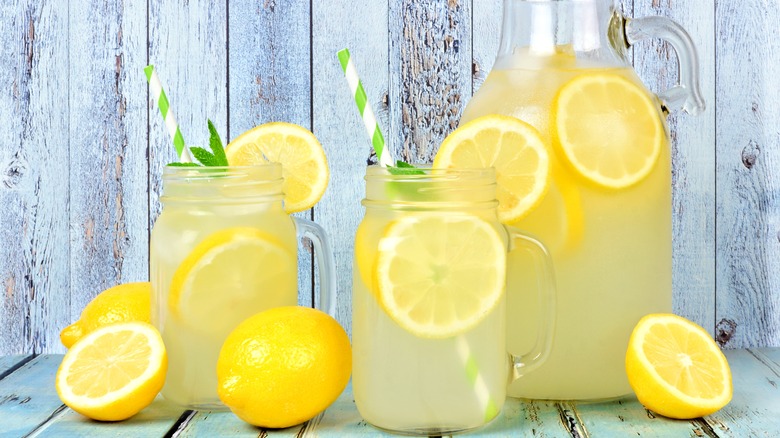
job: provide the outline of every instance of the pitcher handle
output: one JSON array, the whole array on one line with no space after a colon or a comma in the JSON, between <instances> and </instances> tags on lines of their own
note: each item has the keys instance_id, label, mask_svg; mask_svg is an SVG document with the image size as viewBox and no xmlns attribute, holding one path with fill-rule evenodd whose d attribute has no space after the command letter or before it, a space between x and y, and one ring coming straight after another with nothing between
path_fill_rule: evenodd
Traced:
<instances>
[{"instance_id":1,"label":"pitcher handle","mask_svg":"<svg viewBox=\"0 0 780 438\"><path fill-rule=\"evenodd\" d=\"M540 304L539 323L536 340L532 348L524 354L517 355L510 351L513 371L510 381L514 381L541 365L546 360L550 353L554 335L556 302L556 286L552 259L546 247L539 241L523 233L515 227L506 227L510 239L509 252L519 249L525 249L532 255L534 262L534 269L536 273L538 295Z\"/></svg>"},{"instance_id":2,"label":"pitcher handle","mask_svg":"<svg viewBox=\"0 0 780 438\"><path fill-rule=\"evenodd\" d=\"M692 115L697 115L705 110L705 103L700 89L698 56L692 39L682 26L667 17L659 16L651 16L638 18L626 18L624 26L625 39L629 47L642 39L659 38L670 43L677 55L679 68L678 73L678 84L658 94L665 108L671 111L681 109Z\"/></svg>"},{"instance_id":3,"label":"pitcher handle","mask_svg":"<svg viewBox=\"0 0 780 438\"><path fill-rule=\"evenodd\" d=\"M319 268L320 298L319 306L314 306L321 310L326 312L331 316L336 318L336 286L335 263L333 251L324 229L317 224L309 220L300 218L293 217L299 241L307 237L312 243L314 250L314 256Z\"/></svg>"}]
</instances>

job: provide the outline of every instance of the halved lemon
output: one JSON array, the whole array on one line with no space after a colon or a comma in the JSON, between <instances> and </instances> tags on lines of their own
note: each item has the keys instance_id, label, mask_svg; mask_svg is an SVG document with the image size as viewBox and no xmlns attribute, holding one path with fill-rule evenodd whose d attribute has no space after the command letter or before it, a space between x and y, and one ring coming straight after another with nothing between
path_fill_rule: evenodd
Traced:
<instances>
[{"instance_id":1,"label":"halved lemon","mask_svg":"<svg viewBox=\"0 0 780 438\"><path fill-rule=\"evenodd\" d=\"M229 143L225 151L230 166L239 166L263 164L270 162L281 163L284 180L283 185L285 211L291 213L309 209L319 201L327 188L329 177L329 168L323 148L312 132L298 125L281 122L272 122L258 126L245 132Z\"/></svg>"},{"instance_id":2,"label":"halved lemon","mask_svg":"<svg viewBox=\"0 0 780 438\"><path fill-rule=\"evenodd\" d=\"M553 132L556 143L571 166L588 180L606 188L621 189L637 183L646 177L654 167L666 138L665 130L656 103L646 91L625 77L611 73L600 72L580 75L563 85L553 101Z\"/></svg>"},{"instance_id":3,"label":"halved lemon","mask_svg":"<svg viewBox=\"0 0 780 438\"><path fill-rule=\"evenodd\" d=\"M467 331L479 323L496 307L503 295L505 280L506 248L496 229L483 219L475 216L447 214L420 214L404 216L389 224L380 240L376 264L376 279L380 304L391 318L402 327L416 336L427 338L448 338Z\"/></svg>"},{"instance_id":4,"label":"halved lemon","mask_svg":"<svg viewBox=\"0 0 780 438\"><path fill-rule=\"evenodd\" d=\"M530 125L514 117L492 114L477 118L458 128L445 138L436 154L433 164L433 168L472 168L495 167L497 180L498 217L501 222L506 223L516 222L538 205L548 188L550 176L550 158L546 147L537 130Z\"/></svg>"},{"instance_id":5,"label":"halved lemon","mask_svg":"<svg viewBox=\"0 0 780 438\"><path fill-rule=\"evenodd\" d=\"M71 409L90 418L103 421L119 421L133 416L152 402L164 384L167 367L167 355L162 339L154 327L144 322L127 322L100 327L81 338L66 353L56 375L55 386L60 399Z\"/></svg>"},{"instance_id":6,"label":"halved lemon","mask_svg":"<svg viewBox=\"0 0 780 438\"><path fill-rule=\"evenodd\" d=\"M628 379L640 402L652 411L671 418L688 419L709 415L727 405L732 396L732 381L730 369L726 358L709 333L691 321L672 314L651 314L642 318L633 330L626 357L626 368Z\"/></svg>"},{"instance_id":7,"label":"halved lemon","mask_svg":"<svg viewBox=\"0 0 780 438\"><path fill-rule=\"evenodd\" d=\"M297 304L297 260L293 251L276 237L257 229L249 227L234 227L215 232L202 240L182 262L174 273L168 297L168 305L172 315L190 327L216 334L225 334L244 319L260 311L273 307Z\"/></svg>"}]
</instances>

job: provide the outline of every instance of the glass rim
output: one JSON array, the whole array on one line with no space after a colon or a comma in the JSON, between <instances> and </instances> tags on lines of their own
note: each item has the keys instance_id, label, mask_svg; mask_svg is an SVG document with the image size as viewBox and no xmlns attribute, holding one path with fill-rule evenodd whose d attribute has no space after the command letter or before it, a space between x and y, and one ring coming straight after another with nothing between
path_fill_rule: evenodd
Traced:
<instances>
[{"instance_id":1,"label":"glass rim","mask_svg":"<svg viewBox=\"0 0 780 438\"><path fill-rule=\"evenodd\" d=\"M254 165L240 166L165 166L162 173L162 179L170 181L178 181L209 180L215 178L227 179L250 178L257 177L258 181L267 181L271 182L283 179L282 164L273 162Z\"/></svg>"},{"instance_id":2,"label":"glass rim","mask_svg":"<svg viewBox=\"0 0 780 438\"><path fill-rule=\"evenodd\" d=\"M390 168L374 164L366 167L365 179L409 180L440 179L448 179L452 178L463 179L479 179L488 178L496 180L496 171L494 167L454 168L433 168L431 164L415 164L415 168L399 168L401 173L392 173Z\"/></svg>"}]
</instances>

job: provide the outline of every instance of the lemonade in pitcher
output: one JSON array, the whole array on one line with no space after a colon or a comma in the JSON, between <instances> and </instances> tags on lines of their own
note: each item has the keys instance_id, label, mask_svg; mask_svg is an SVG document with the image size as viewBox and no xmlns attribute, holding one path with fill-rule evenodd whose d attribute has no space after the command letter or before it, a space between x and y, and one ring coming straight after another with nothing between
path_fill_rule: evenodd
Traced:
<instances>
[{"instance_id":1,"label":"lemonade in pitcher","mask_svg":"<svg viewBox=\"0 0 780 438\"><path fill-rule=\"evenodd\" d=\"M533 372L510 385L510 396L544 399L604 399L631 393L624 369L624 358L631 329L644 314L672 311L671 170L669 140L661 104L681 104L680 97L693 94L691 108L699 110L695 84L671 94L667 102L648 92L624 59L624 41L635 39L643 22L637 20L632 27L617 13L611 0L505 0L501 46L494 67L464 111L457 139L443 144L433 165L443 167L462 167L474 162L497 167L504 221L532 234L548 247L553 258L558 292L555 338L549 359ZM508 162L487 148L473 148L466 139L491 130L492 114L510 115L532 126L535 131L517 139L518 145L541 141L550 163L546 174L505 171ZM514 304L510 295L508 305L509 348L521 349L532 340L536 308ZM508 273L519 281L533 282L534 278L521 268ZM645 26L643 36L662 32Z\"/></svg>"}]
</instances>

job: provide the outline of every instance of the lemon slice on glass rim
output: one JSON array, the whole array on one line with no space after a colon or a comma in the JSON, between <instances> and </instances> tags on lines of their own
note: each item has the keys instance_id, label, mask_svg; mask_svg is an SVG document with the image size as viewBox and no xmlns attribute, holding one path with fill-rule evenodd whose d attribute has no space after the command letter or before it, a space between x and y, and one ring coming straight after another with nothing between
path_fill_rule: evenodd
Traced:
<instances>
[{"instance_id":1,"label":"lemon slice on glass rim","mask_svg":"<svg viewBox=\"0 0 780 438\"><path fill-rule=\"evenodd\" d=\"M282 190L284 194L284 209L289 213L297 212L309 209L319 201L327 188L329 177L329 168L324 151L320 143L311 131L296 124L281 122L273 122L260 125L243 133L228 144L225 151L230 166L242 166L264 164L271 162L281 163L284 180Z\"/></svg>"},{"instance_id":2,"label":"lemon slice on glass rim","mask_svg":"<svg viewBox=\"0 0 780 438\"><path fill-rule=\"evenodd\" d=\"M493 311L502 298L505 286L506 245L496 230L490 223L476 216L447 213L406 214L389 224L379 242L375 273L380 305L397 324L416 336L426 338L448 338L464 333L478 324Z\"/></svg>"}]
</instances>

